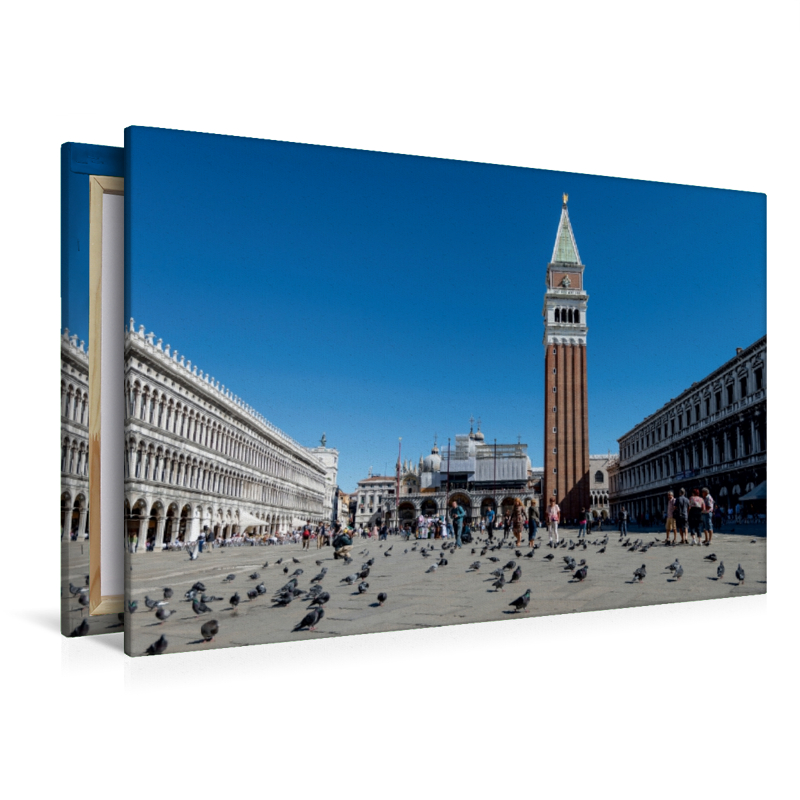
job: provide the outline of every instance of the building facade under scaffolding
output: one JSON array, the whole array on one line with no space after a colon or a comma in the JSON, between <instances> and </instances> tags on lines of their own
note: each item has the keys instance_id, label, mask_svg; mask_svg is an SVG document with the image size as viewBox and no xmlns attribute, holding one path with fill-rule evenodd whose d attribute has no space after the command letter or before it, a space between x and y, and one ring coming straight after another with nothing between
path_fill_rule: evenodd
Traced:
<instances>
[{"instance_id":1,"label":"building facade under scaffolding","mask_svg":"<svg viewBox=\"0 0 800 800\"><path fill-rule=\"evenodd\" d=\"M440 450L435 442L430 454L415 463L404 462L400 465L399 494L396 498L397 477L380 476L382 493L375 492L378 478L370 476L358 484L355 523L369 525L386 520L393 525L399 520L401 526L420 516L443 516L453 499L463 506L469 521L479 521L491 507L500 515L511 509L516 499L520 499L527 511L539 501L537 490L541 480L541 471L537 474L532 468L525 443L501 444L487 443L483 433L479 430L455 436L454 442Z\"/></svg>"}]
</instances>

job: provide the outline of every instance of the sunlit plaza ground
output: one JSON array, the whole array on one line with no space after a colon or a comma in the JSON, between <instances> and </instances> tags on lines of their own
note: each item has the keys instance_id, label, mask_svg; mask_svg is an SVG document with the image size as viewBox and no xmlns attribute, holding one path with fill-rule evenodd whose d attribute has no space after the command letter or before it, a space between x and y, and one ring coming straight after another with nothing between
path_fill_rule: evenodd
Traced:
<instances>
[{"instance_id":1,"label":"sunlit plaza ground","mask_svg":"<svg viewBox=\"0 0 800 800\"><path fill-rule=\"evenodd\" d=\"M474 542L450 554L451 540L408 540L392 535L386 542L356 539L350 565L333 558L333 548L303 550L300 544L211 548L192 561L184 552L139 552L130 557L132 596L139 604L135 613L125 613L125 624L131 626L134 653L142 653L164 633L168 641L167 653L219 647L399 630L443 625L762 594L766 592L766 526L761 524L730 526L715 534L710 547L683 545L665 547L663 532L632 527L629 540L659 541L644 553L621 546L616 529L590 533L588 548L550 550L541 530L536 541L541 545L529 559L527 541L523 541L518 558L513 538L506 539L502 549L479 555L486 541ZM306 590L323 566L329 568L321 587L332 595L315 630L293 631L307 613L308 602L298 597L286 607L275 607L272 597L298 567L303 570L297 587ZM211 611L197 616L184 596L196 581L203 581L206 595L222 599L208 602ZM514 561L522 570L521 580L498 591L491 587L496 578L489 573ZM162 599L165 586L174 590L167 608L176 612L161 625L143 598ZM357 571L372 557L375 561L366 580L370 587L363 595L341 580ZM89 618L94 630L123 630L115 615ZM563 560L568 556L588 564L586 580L577 582ZM207 644L200 635L201 625L210 619L218 620L219 634ZM508 604L529 588L532 596L527 611L518 613ZM86 614L72 597L63 599L76 626ZM677 557L685 571L678 582L667 568ZM267 591L250 602L246 593L263 580ZM561 539L577 541L577 529L564 528ZM443 545L448 563L429 573L428 569L441 558ZM633 572L646 564L646 579L634 582ZM745 581L741 586L734 575L739 563L745 569ZM610 537L605 553L590 542ZM229 600L236 591L243 599L235 612ZM716 579L720 560L726 565L723 580ZM389 596L381 607L377 602L379 591ZM470 569L474 561L481 561L478 571ZM718 557L714 563L705 558L713 553ZM512 569L504 571L508 582ZM258 571L259 580L248 577Z\"/></svg>"}]
</instances>

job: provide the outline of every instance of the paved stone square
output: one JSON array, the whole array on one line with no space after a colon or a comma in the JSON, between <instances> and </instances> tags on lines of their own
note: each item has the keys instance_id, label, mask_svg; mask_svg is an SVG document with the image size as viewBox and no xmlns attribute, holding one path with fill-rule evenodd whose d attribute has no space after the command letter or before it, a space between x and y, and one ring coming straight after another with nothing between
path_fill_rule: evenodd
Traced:
<instances>
[{"instance_id":1,"label":"paved stone square","mask_svg":"<svg viewBox=\"0 0 800 800\"><path fill-rule=\"evenodd\" d=\"M137 611L124 617L132 636L133 654L141 654L164 633L168 641L168 653L220 647L409 629L454 624L760 594L766 593L766 539L764 526L744 526L735 533L715 534L712 546L664 546L664 533L632 529L629 539L656 543L644 553L621 546L617 530L589 535L589 543L610 536L605 554L591 544L587 547L548 549L546 533L532 559L525 540L518 556L509 544L480 556L485 540L448 552L453 540L406 541L400 537L355 541L350 565L333 558L332 548L303 550L301 545L228 547L205 552L194 562L184 552L138 553L130 556L132 595L139 602ZM329 569L321 585L331 596L316 630L293 631L307 613L308 603L298 596L288 607L275 607L272 597L298 567L303 570L297 587L306 590L323 566ZM207 595L224 599L207 603L213 611L197 616L184 595L196 581L204 582ZM512 560L523 570L519 582L494 591L491 572ZM177 612L161 624L146 606L143 598L162 599L164 586L174 589L168 608ZM361 595L341 579L357 571L370 558L376 559L367 579L369 590ZM564 556L587 560L588 577L580 583L565 569ZM210 642L201 641L200 626L211 618L219 622L219 634ZM532 596L527 612L517 613L508 605L530 587ZM268 592L249 602L246 594L262 580ZM667 568L677 557L685 570L678 582ZM426 572L441 556L444 544L448 563L431 573ZM634 582L633 572L645 563L647 575L643 582ZM741 562L747 578L740 586L734 574ZM242 600L236 612L228 600L237 590ZM577 529L564 529L563 539L576 541ZM722 580L716 578L720 559L727 569ZM379 607L377 593L386 592L389 600ZM471 563L481 561L479 571L470 570ZM424 557L421 550L433 547L432 555ZM231 573L237 577L229 584L223 580ZM717 562L704 560L714 552ZM248 577L258 571L258 581ZM504 572L508 581L513 570Z\"/></svg>"}]
</instances>

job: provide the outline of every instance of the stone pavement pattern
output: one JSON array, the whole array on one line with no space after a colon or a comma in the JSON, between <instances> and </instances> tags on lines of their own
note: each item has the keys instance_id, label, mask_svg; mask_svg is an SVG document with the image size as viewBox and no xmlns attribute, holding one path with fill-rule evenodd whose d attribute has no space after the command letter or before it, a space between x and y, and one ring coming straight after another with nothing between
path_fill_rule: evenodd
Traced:
<instances>
[{"instance_id":1,"label":"stone pavement pattern","mask_svg":"<svg viewBox=\"0 0 800 800\"><path fill-rule=\"evenodd\" d=\"M532 558L524 557L529 550L524 540L519 559L508 546L480 557L483 541L445 555L449 563L430 574L425 572L441 555L446 540L408 541L392 536L387 542L356 540L351 565L334 559L331 547L303 551L301 545L229 547L206 551L194 562L185 553L138 553L130 557L132 595L138 602L137 612L124 615L132 637L132 655L141 654L164 633L169 643L167 653L202 650L208 648L412 629L425 627L761 594L766 593L766 542L764 526L742 527L732 534L715 534L711 547L663 546L663 532L632 530L630 540L658 541L645 554L620 546L618 533L612 529L605 554L590 544L587 550L548 549L546 534ZM329 568L321 587L332 596L315 631L292 632L307 612L308 603L298 597L287 607L274 607L272 597L298 567L304 569L297 586L305 591L323 566ZM183 594L197 581L204 582L207 595L221 597L224 601L208 603L213 611L197 616ZM523 569L520 582L494 591L491 572L513 559ZM175 591L168 608L177 612L161 625L144 604L144 595L160 600L167 585ZM375 557L368 579L369 590L362 596L341 580ZM574 582L573 572L564 570L564 555L588 562L588 579ZM201 641L200 626L212 618L218 620L220 631L211 643ZM517 613L508 605L530 587L532 596L527 612ZM717 580L717 564L703 559L714 552L727 568L723 580ZM678 557L685 570L678 582L666 568ZM246 595L261 580L268 592L249 602ZM645 563L648 574L642 583L633 582L633 571ZM744 585L739 585L734 574L740 562L747 573ZM237 591L243 600L235 613L229 599ZM382 607L377 604L378 592L387 592L388 600ZM421 556L422 547L435 547L432 557ZM482 563L478 572L468 570L476 559ZM577 531L566 529L565 538L575 540ZM589 542L604 538L605 532L589 536ZM230 584L222 581L231 572L237 576ZM552 552L556 558L548 562L543 557ZM248 578L256 570L260 580ZM391 557L383 554L391 546Z\"/></svg>"}]
</instances>

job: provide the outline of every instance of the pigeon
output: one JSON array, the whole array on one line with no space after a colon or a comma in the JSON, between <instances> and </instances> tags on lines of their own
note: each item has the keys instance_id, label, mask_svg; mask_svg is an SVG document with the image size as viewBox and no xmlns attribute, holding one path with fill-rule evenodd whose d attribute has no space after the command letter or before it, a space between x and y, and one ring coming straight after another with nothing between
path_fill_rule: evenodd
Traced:
<instances>
[{"instance_id":1,"label":"pigeon","mask_svg":"<svg viewBox=\"0 0 800 800\"><path fill-rule=\"evenodd\" d=\"M266 561L263 566L262 568L265 569L267 569L269 565L269 563L270 562Z\"/></svg>"},{"instance_id":2,"label":"pigeon","mask_svg":"<svg viewBox=\"0 0 800 800\"><path fill-rule=\"evenodd\" d=\"M370 569L371 568L367 567L360 572L358 576L359 577L363 580L364 580L368 577L370 572Z\"/></svg>"},{"instance_id":3,"label":"pigeon","mask_svg":"<svg viewBox=\"0 0 800 800\"><path fill-rule=\"evenodd\" d=\"M500 562L498 561L501 560L497 557L493 556L488 559L494 563Z\"/></svg>"},{"instance_id":4,"label":"pigeon","mask_svg":"<svg viewBox=\"0 0 800 800\"><path fill-rule=\"evenodd\" d=\"M215 596L211 596L203 594L201 598L201 602L205 603L216 602L222 601L223 598ZM258 587L257 588L258 591Z\"/></svg>"},{"instance_id":5,"label":"pigeon","mask_svg":"<svg viewBox=\"0 0 800 800\"><path fill-rule=\"evenodd\" d=\"M172 615L177 612L173 610L169 610L163 607L159 607L156 611L155 614L162 624Z\"/></svg>"},{"instance_id":6,"label":"pigeon","mask_svg":"<svg viewBox=\"0 0 800 800\"><path fill-rule=\"evenodd\" d=\"M276 561L276 564L279 565L282 563L283 559L283 557L282 557Z\"/></svg>"},{"instance_id":7,"label":"pigeon","mask_svg":"<svg viewBox=\"0 0 800 800\"><path fill-rule=\"evenodd\" d=\"M202 582L198 581L191 588L192 591L198 592L202 592L206 591L206 587L205 586Z\"/></svg>"},{"instance_id":8,"label":"pigeon","mask_svg":"<svg viewBox=\"0 0 800 800\"><path fill-rule=\"evenodd\" d=\"M588 566L582 566L574 572L573 578L579 582L581 582L586 579L588 571Z\"/></svg>"},{"instance_id":9,"label":"pigeon","mask_svg":"<svg viewBox=\"0 0 800 800\"><path fill-rule=\"evenodd\" d=\"M88 594L84 593L80 593L78 596L78 603L84 607L88 607L90 600Z\"/></svg>"},{"instance_id":10,"label":"pigeon","mask_svg":"<svg viewBox=\"0 0 800 800\"><path fill-rule=\"evenodd\" d=\"M745 572L740 563L735 573L736 578L739 582L739 585L743 584L745 579Z\"/></svg>"},{"instance_id":11,"label":"pigeon","mask_svg":"<svg viewBox=\"0 0 800 800\"><path fill-rule=\"evenodd\" d=\"M81 593L85 591L85 587L75 587L70 581L69 586L69 591L73 596Z\"/></svg>"},{"instance_id":12,"label":"pigeon","mask_svg":"<svg viewBox=\"0 0 800 800\"><path fill-rule=\"evenodd\" d=\"M340 582L344 582L348 584L348 585L352 585L359 577L359 573L353 573L340 580Z\"/></svg>"},{"instance_id":13,"label":"pigeon","mask_svg":"<svg viewBox=\"0 0 800 800\"><path fill-rule=\"evenodd\" d=\"M478 571L480 569L481 563L480 561L476 561L471 564L469 569L474 571Z\"/></svg>"},{"instance_id":14,"label":"pigeon","mask_svg":"<svg viewBox=\"0 0 800 800\"><path fill-rule=\"evenodd\" d=\"M646 576L646 567L644 563L642 566L634 571L634 579L638 579L638 582L642 582Z\"/></svg>"},{"instance_id":15,"label":"pigeon","mask_svg":"<svg viewBox=\"0 0 800 800\"><path fill-rule=\"evenodd\" d=\"M263 582L261 582L255 587L256 591L259 595L266 594L267 591L265 586ZM218 599L222 599L220 598L211 598L215 600ZM202 599L205 601L205 598Z\"/></svg>"},{"instance_id":16,"label":"pigeon","mask_svg":"<svg viewBox=\"0 0 800 800\"><path fill-rule=\"evenodd\" d=\"M293 630L295 632L302 630L304 628L308 628L308 630L315 630L315 627L322 618L325 612L323 608L317 608L309 612L303 619Z\"/></svg>"},{"instance_id":17,"label":"pigeon","mask_svg":"<svg viewBox=\"0 0 800 800\"><path fill-rule=\"evenodd\" d=\"M289 568L289 566L288 565L283 568L283 572L284 574L288 574Z\"/></svg>"},{"instance_id":18,"label":"pigeon","mask_svg":"<svg viewBox=\"0 0 800 800\"><path fill-rule=\"evenodd\" d=\"M514 569L515 565L516 567L516 563L514 560L510 560L503 568L505 570L509 570Z\"/></svg>"},{"instance_id":19,"label":"pigeon","mask_svg":"<svg viewBox=\"0 0 800 800\"><path fill-rule=\"evenodd\" d=\"M447 559L443 557L438 561L438 566L445 566L449 563Z\"/></svg>"},{"instance_id":20,"label":"pigeon","mask_svg":"<svg viewBox=\"0 0 800 800\"><path fill-rule=\"evenodd\" d=\"M705 559L703 560L707 560L711 562L715 562L717 559L717 555L713 553L703 558Z\"/></svg>"},{"instance_id":21,"label":"pigeon","mask_svg":"<svg viewBox=\"0 0 800 800\"><path fill-rule=\"evenodd\" d=\"M163 591L163 596L164 600L168 600L172 598L174 593L172 588L166 587Z\"/></svg>"},{"instance_id":22,"label":"pigeon","mask_svg":"<svg viewBox=\"0 0 800 800\"><path fill-rule=\"evenodd\" d=\"M159 607L166 605L166 601L158 601L152 600L146 595L144 599L146 605L149 609L153 610Z\"/></svg>"},{"instance_id":23,"label":"pigeon","mask_svg":"<svg viewBox=\"0 0 800 800\"><path fill-rule=\"evenodd\" d=\"M237 591L230 599L230 603L235 612L241 600L240 596Z\"/></svg>"},{"instance_id":24,"label":"pigeon","mask_svg":"<svg viewBox=\"0 0 800 800\"><path fill-rule=\"evenodd\" d=\"M80 624L70 633L70 637L81 637L87 635L89 631L90 627L87 619L85 617Z\"/></svg>"},{"instance_id":25,"label":"pigeon","mask_svg":"<svg viewBox=\"0 0 800 800\"><path fill-rule=\"evenodd\" d=\"M673 572L677 569L678 565L680 567L678 559L676 558L675 562L674 562L667 567L667 569Z\"/></svg>"},{"instance_id":26,"label":"pigeon","mask_svg":"<svg viewBox=\"0 0 800 800\"><path fill-rule=\"evenodd\" d=\"M682 565L678 564L677 563L676 569L675 567L674 574L675 580L679 580L682 576L684 572Z\"/></svg>"},{"instance_id":27,"label":"pigeon","mask_svg":"<svg viewBox=\"0 0 800 800\"><path fill-rule=\"evenodd\" d=\"M298 564L302 563L295 557L292 558L293 563Z\"/></svg>"},{"instance_id":28,"label":"pigeon","mask_svg":"<svg viewBox=\"0 0 800 800\"><path fill-rule=\"evenodd\" d=\"M235 574L231 574L227 575L223 582L231 582L236 578Z\"/></svg>"},{"instance_id":29,"label":"pigeon","mask_svg":"<svg viewBox=\"0 0 800 800\"><path fill-rule=\"evenodd\" d=\"M137 610L138 606L138 601L134 600L130 600L132 601L128 601L128 609L129 613L133 613Z\"/></svg>"},{"instance_id":30,"label":"pigeon","mask_svg":"<svg viewBox=\"0 0 800 800\"><path fill-rule=\"evenodd\" d=\"M515 552L515 556L518 558L522 557L522 554L520 550L516 549Z\"/></svg>"},{"instance_id":31,"label":"pigeon","mask_svg":"<svg viewBox=\"0 0 800 800\"><path fill-rule=\"evenodd\" d=\"M388 597L387 593L383 592L382 592L378 594L377 598L380 606L381 606L385 603L388 598Z\"/></svg>"},{"instance_id":32,"label":"pigeon","mask_svg":"<svg viewBox=\"0 0 800 800\"><path fill-rule=\"evenodd\" d=\"M281 593L274 598L275 604L280 607L284 607L290 604L294 598L293 593ZM257 596L257 592L248 592L248 595L252 601L253 598Z\"/></svg>"},{"instance_id":33,"label":"pigeon","mask_svg":"<svg viewBox=\"0 0 800 800\"><path fill-rule=\"evenodd\" d=\"M258 572L254 572L248 577L252 580L258 580L260 576Z\"/></svg>"},{"instance_id":34,"label":"pigeon","mask_svg":"<svg viewBox=\"0 0 800 800\"><path fill-rule=\"evenodd\" d=\"M311 605L322 606L330 600L330 594L327 592L321 592L311 601Z\"/></svg>"},{"instance_id":35,"label":"pigeon","mask_svg":"<svg viewBox=\"0 0 800 800\"><path fill-rule=\"evenodd\" d=\"M725 567L724 569L724 564L721 560L717 568L717 579L720 580L724 577Z\"/></svg>"},{"instance_id":36,"label":"pigeon","mask_svg":"<svg viewBox=\"0 0 800 800\"><path fill-rule=\"evenodd\" d=\"M161 655L167 650L168 642L163 634L159 639L148 647L145 654L152 655Z\"/></svg>"},{"instance_id":37,"label":"pigeon","mask_svg":"<svg viewBox=\"0 0 800 800\"><path fill-rule=\"evenodd\" d=\"M198 601L196 598L192 600L192 606L194 613L198 615L204 613L210 612L211 608L201 601Z\"/></svg>"},{"instance_id":38,"label":"pigeon","mask_svg":"<svg viewBox=\"0 0 800 800\"><path fill-rule=\"evenodd\" d=\"M201 635L204 641L207 642L212 641L214 637L219 632L219 623L215 620L210 620L201 625Z\"/></svg>"},{"instance_id":39,"label":"pigeon","mask_svg":"<svg viewBox=\"0 0 800 800\"><path fill-rule=\"evenodd\" d=\"M383 554L385 557L389 557L392 555L388 550L383 553Z\"/></svg>"},{"instance_id":40,"label":"pigeon","mask_svg":"<svg viewBox=\"0 0 800 800\"><path fill-rule=\"evenodd\" d=\"M316 566L319 567L321 566L323 562L320 560L316 560L315 563Z\"/></svg>"},{"instance_id":41,"label":"pigeon","mask_svg":"<svg viewBox=\"0 0 800 800\"><path fill-rule=\"evenodd\" d=\"M303 574L304 570L302 568L298 568L292 573L292 577L298 576Z\"/></svg>"},{"instance_id":42,"label":"pigeon","mask_svg":"<svg viewBox=\"0 0 800 800\"><path fill-rule=\"evenodd\" d=\"M604 545L598 552L598 554L602 554L606 552L606 548Z\"/></svg>"},{"instance_id":43,"label":"pigeon","mask_svg":"<svg viewBox=\"0 0 800 800\"><path fill-rule=\"evenodd\" d=\"M554 555L551 553L550 553L544 557L543 560L551 561L554 559Z\"/></svg>"},{"instance_id":44,"label":"pigeon","mask_svg":"<svg viewBox=\"0 0 800 800\"><path fill-rule=\"evenodd\" d=\"M517 567L514 571L509 581L510 584L516 583L520 580L521 576L521 567Z\"/></svg>"},{"instance_id":45,"label":"pigeon","mask_svg":"<svg viewBox=\"0 0 800 800\"><path fill-rule=\"evenodd\" d=\"M438 564L432 564L426 571L426 573L432 573L436 571L438 567Z\"/></svg>"},{"instance_id":46,"label":"pigeon","mask_svg":"<svg viewBox=\"0 0 800 800\"><path fill-rule=\"evenodd\" d=\"M497 581L492 584L496 591L499 590L504 591L505 579L504 575L501 571Z\"/></svg>"},{"instance_id":47,"label":"pigeon","mask_svg":"<svg viewBox=\"0 0 800 800\"><path fill-rule=\"evenodd\" d=\"M513 606L517 612L527 610L527 607L530 601L531 590L527 589L525 593L520 597L510 603L509 606Z\"/></svg>"},{"instance_id":48,"label":"pigeon","mask_svg":"<svg viewBox=\"0 0 800 800\"><path fill-rule=\"evenodd\" d=\"M349 556L346 556L344 560L345 565L349 565L349 564L353 563L353 558Z\"/></svg>"},{"instance_id":49,"label":"pigeon","mask_svg":"<svg viewBox=\"0 0 800 800\"><path fill-rule=\"evenodd\" d=\"M365 593L368 589L369 588L369 584L367 582L363 581L358 585L357 590L359 594L361 594Z\"/></svg>"},{"instance_id":50,"label":"pigeon","mask_svg":"<svg viewBox=\"0 0 800 800\"><path fill-rule=\"evenodd\" d=\"M321 582L324 578L327 572L327 568L323 568L320 573L310 580L312 584Z\"/></svg>"}]
</instances>

